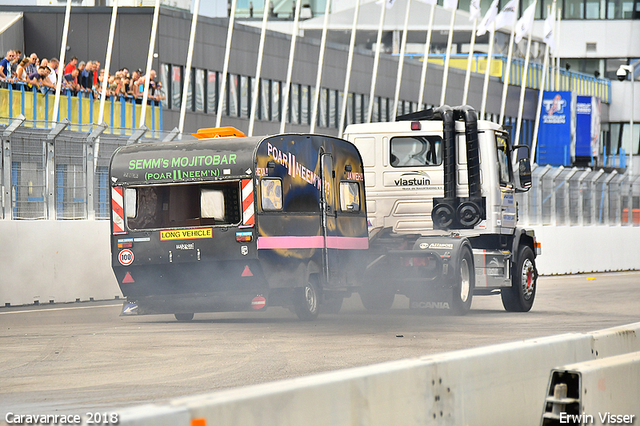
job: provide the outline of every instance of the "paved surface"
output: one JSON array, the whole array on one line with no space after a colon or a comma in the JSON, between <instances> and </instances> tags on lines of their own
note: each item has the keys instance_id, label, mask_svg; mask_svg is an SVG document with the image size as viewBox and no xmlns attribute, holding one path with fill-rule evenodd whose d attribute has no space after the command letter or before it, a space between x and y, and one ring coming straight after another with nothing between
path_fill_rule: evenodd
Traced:
<instances>
[{"instance_id":1,"label":"paved surface","mask_svg":"<svg viewBox=\"0 0 640 426\"><path fill-rule=\"evenodd\" d=\"M531 312L524 314L508 313L503 310L499 296L475 297L470 315L463 317L431 316L408 311L408 299L398 296L392 310L381 314L372 314L364 310L357 295L345 301L341 314L321 316L316 322L301 322L288 310L274 307L264 313L198 314L192 323L178 323L170 316L118 317L122 305L114 301L0 309L0 425L8 412L27 414L69 414L100 410L104 412L130 405L162 401L169 398L252 384L446 351L569 332L586 332L640 321L640 272L540 278L537 300Z\"/></svg>"}]
</instances>

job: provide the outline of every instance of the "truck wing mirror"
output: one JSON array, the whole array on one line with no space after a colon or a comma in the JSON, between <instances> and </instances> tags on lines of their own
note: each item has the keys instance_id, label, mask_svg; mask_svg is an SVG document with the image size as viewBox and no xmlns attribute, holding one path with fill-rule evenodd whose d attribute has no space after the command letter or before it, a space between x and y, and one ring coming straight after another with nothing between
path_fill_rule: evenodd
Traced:
<instances>
[{"instance_id":1,"label":"truck wing mirror","mask_svg":"<svg viewBox=\"0 0 640 426\"><path fill-rule=\"evenodd\" d=\"M518 168L519 184L517 188L518 192L525 192L529 190L532 185L531 172L531 166L529 158L521 158L518 162Z\"/></svg>"}]
</instances>

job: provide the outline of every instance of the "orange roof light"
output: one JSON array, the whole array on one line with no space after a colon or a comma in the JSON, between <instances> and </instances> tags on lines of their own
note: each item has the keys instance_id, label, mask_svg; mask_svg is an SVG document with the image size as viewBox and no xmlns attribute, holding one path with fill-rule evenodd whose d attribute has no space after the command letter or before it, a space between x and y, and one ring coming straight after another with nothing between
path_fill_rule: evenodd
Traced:
<instances>
[{"instance_id":1,"label":"orange roof light","mask_svg":"<svg viewBox=\"0 0 640 426\"><path fill-rule=\"evenodd\" d=\"M199 139L217 138L222 137L245 137L246 135L241 131L233 127L221 127L219 128L210 128L200 129L195 133L191 134L195 137Z\"/></svg>"}]
</instances>

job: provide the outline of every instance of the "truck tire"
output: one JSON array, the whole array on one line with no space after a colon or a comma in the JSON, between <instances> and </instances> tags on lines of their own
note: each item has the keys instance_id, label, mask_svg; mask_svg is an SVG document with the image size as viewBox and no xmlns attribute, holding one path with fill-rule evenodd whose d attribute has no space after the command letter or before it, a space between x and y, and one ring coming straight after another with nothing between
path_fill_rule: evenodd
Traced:
<instances>
[{"instance_id":1,"label":"truck tire","mask_svg":"<svg viewBox=\"0 0 640 426\"><path fill-rule=\"evenodd\" d=\"M192 313L175 313L174 315L177 321L182 322L188 322L193 320L194 316L194 314Z\"/></svg>"},{"instance_id":2,"label":"truck tire","mask_svg":"<svg viewBox=\"0 0 640 426\"><path fill-rule=\"evenodd\" d=\"M372 287L363 287L359 292L362 303L366 310L371 311L382 311L389 310L393 305L396 293L391 290L378 286Z\"/></svg>"},{"instance_id":3,"label":"truck tire","mask_svg":"<svg viewBox=\"0 0 640 426\"><path fill-rule=\"evenodd\" d=\"M311 276L304 286L295 289L294 302L294 311L300 320L309 321L314 320L318 317L319 311L319 294L318 287Z\"/></svg>"},{"instance_id":4,"label":"truck tire","mask_svg":"<svg viewBox=\"0 0 640 426\"><path fill-rule=\"evenodd\" d=\"M506 311L513 312L527 312L531 309L534 302L537 286L537 272L535 266L535 261L532 249L528 246L521 246L518 252L518 257L513 269L512 278L512 287L502 289L501 294L503 305Z\"/></svg>"},{"instance_id":5,"label":"truck tire","mask_svg":"<svg viewBox=\"0 0 640 426\"><path fill-rule=\"evenodd\" d=\"M451 310L454 315L466 315L469 311L471 306L475 281L475 271L473 263L473 257L470 249L466 246L461 248L458 264L456 278L456 282L452 288L453 293Z\"/></svg>"}]
</instances>

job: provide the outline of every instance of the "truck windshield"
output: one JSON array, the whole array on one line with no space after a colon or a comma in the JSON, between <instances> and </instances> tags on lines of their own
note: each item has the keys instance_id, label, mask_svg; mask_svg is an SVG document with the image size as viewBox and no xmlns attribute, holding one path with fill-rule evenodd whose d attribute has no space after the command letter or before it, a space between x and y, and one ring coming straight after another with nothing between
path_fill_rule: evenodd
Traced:
<instances>
[{"instance_id":1,"label":"truck windshield","mask_svg":"<svg viewBox=\"0 0 640 426\"><path fill-rule=\"evenodd\" d=\"M205 225L234 225L239 223L241 219L239 196L240 183L238 181L220 183L150 186L127 188L135 191L135 197L131 196L125 206L127 214L127 227L132 230L187 227ZM135 216L131 217L131 212L135 212ZM135 205L126 205L130 203L135 203Z\"/></svg>"},{"instance_id":2,"label":"truck windshield","mask_svg":"<svg viewBox=\"0 0 640 426\"><path fill-rule=\"evenodd\" d=\"M405 136L401 137L395 137L390 140L390 158L392 167L402 167L429 166L440 165L442 161L441 144L441 138L438 136Z\"/></svg>"}]
</instances>

